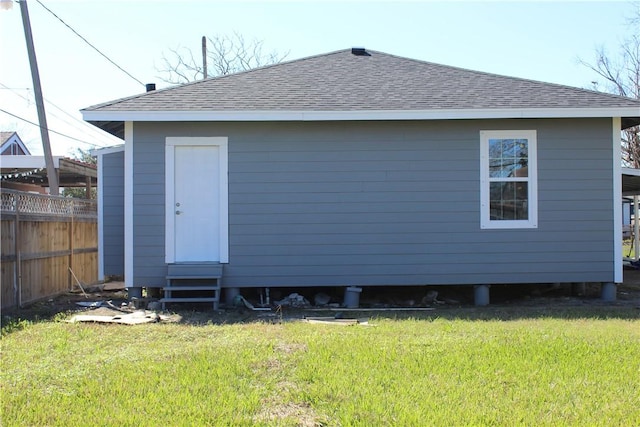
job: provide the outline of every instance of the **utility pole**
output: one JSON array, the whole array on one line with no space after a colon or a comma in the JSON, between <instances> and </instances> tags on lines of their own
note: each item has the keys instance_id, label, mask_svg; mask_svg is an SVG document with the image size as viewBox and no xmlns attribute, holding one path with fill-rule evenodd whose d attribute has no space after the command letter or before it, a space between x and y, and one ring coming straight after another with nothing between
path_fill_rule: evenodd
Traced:
<instances>
[{"instance_id":1,"label":"utility pole","mask_svg":"<svg viewBox=\"0 0 640 427\"><path fill-rule=\"evenodd\" d=\"M59 191L58 176L53 161L43 99L37 63L26 0L19 0L27 48L30 65L40 129L48 181L51 195L59 195Z\"/></svg>"},{"instance_id":2,"label":"utility pole","mask_svg":"<svg viewBox=\"0 0 640 427\"><path fill-rule=\"evenodd\" d=\"M207 70L207 57L206 38L204 35L202 38L202 48L203 68L203 80L207 78L208 77Z\"/></svg>"}]
</instances>

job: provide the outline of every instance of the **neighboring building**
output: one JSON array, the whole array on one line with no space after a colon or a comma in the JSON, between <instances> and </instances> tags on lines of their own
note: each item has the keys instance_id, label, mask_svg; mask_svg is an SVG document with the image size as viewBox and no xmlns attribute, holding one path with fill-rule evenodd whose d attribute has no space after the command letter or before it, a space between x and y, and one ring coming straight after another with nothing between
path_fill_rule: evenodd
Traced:
<instances>
[{"instance_id":1,"label":"neighboring building","mask_svg":"<svg viewBox=\"0 0 640 427\"><path fill-rule=\"evenodd\" d=\"M339 51L134 96L83 109L84 119L124 139L125 282L132 296L140 296L143 287L163 287L175 277L216 278L230 298L246 288L264 287L476 285L476 303L487 304L490 284L602 282L604 298L615 298L615 284L622 281L620 130L640 123L640 101L576 88L461 69L360 49Z\"/></svg>"},{"instance_id":2,"label":"neighboring building","mask_svg":"<svg viewBox=\"0 0 640 427\"><path fill-rule=\"evenodd\" d=\"M22 178L32 173L33 169L27 171L23 169L12 168L14 161L14 157L0 159L0 166L5 170L13 173L7 173L3 172L0 178L0 187L14 190L45 194L47 193L46 188L31 183L19 182L14 177L15 174L17 178ZM31 156L30 152L17 133L12 131L4 132L0 132L0 156ZM31 159L28 157L17 158L18 162L23 163L27 159ZM14 173L19 171L19 174Z\"/></svg>"},{"instance_id":3,"label":"neighboring building","mask_svg":"<svg viewBox=\"0 0 640 427\"><path fill-rule=\"evenodd\" d=\"M20 191L48 194L48 181L45 160L44 156L32 156L16 132L0 132L1 143L0 148L0 187ZM60 187L83 187L90 196L90 188L96 185L97 175L97 169L95 165L77 160L58 156L54 156L53 161L58 177Z\"/></svg>"},{"instance_id":4,"label":"neighboring building","mask_svg":"<svg viewBox=\"0 0 640 427\"><path fill-rule=\"evenodd\" d=\"M0 132L0 155L30 155L29 151L16 132Z\"/></svg>"}]
</instances>

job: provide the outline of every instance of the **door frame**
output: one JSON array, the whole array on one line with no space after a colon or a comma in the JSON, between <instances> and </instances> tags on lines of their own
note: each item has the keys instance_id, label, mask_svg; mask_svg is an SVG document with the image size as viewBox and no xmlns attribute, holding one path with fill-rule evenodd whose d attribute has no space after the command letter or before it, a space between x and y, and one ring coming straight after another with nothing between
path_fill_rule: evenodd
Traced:
<instances>
[{"instance_id":1,"label":"door frame","mask_svg":"<svg viewBox=\"0 0 640 427\"><path fill-rule=\"evenodd\" d=\"M175 217L174 213L175 195L174 175L175 163L175 147L180 146L217 146L219 150L219 206L220 212L219 219L219 245L220 263L229 263L228 198L228 137L166 137L165 142L165 263L175 263Z\"/></svg>"}]
</instances>

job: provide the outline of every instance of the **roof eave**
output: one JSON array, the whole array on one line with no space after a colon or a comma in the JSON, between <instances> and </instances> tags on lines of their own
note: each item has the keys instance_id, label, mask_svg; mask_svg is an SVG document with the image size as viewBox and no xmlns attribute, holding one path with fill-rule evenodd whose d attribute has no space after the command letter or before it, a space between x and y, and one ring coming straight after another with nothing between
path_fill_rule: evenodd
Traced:
<instances>
[{"instance_id":1,"label":"roof eave","mask_svg":"<svg viewBox=\"0 0 640 427\"><path fill-rule=\"evenodd\" d=\"M481 119L554 118L588 118L619 117L623 118L623 129L640 124L640 109L635 107L608 108L557 108L543 109L539 108L491 109L442 109L420 110L357 110L337 111L281 110L252 111L248 110L230 111L133 111L111 110L82 110L83 119L110 133L123 139L123 123L127 121L136 122L238 121L360 121L399 120L436 120Z\"/></svg>"}]
</instances>

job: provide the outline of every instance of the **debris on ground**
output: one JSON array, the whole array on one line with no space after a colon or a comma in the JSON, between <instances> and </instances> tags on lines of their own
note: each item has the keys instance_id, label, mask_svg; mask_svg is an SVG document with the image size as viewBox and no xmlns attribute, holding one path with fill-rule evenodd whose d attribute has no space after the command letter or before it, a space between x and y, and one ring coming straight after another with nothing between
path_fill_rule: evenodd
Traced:
<instances>
[{"instance_id":1,"label":"debris on ground","mask_svg":"<svg viewBox=\"0 0 640 427\"><path fill-rule=\"evenodd\" d=\"M81 301L74 303L77 305L84 308L95 309L102 307L108 308L114 310L121 312L127 313L131 313L139 308L134 306L130 303L122 303L121 307L114 305L112 301L108 299L108 301ZM152 311L156 310L150 309Z\"/></svg>"},{"instance_id":2,"label":"debris on ground","mask_svg":"<svg viewBox=\"0 0 640 427\"><path fill-rule=\"evenodd\" d=\"M314 304L317 306L324 306L328 305L331 299L331 297L325 293L321 292L320 293L316 293L314 296Z\"/></svg>"},{"instance_id":3,"label":"debris on ground","mask_svg":"<svg viewBox=\"0 0 640 427\"><path fill-rule=\"evenodd\" d=\"M122 291L126 289L124 282L120 281L115 281L113 282L107 282L103 284L102 289L105 291Z\"/></svg>"},{"instance_id":4,"label":"debris on ground","mask_svg":"<svg viewBox=\"0 0 640 427\"><path fill-rule=\"evenodd\" d=\"M2 323L11 318L32 319L54 319L64 313L66 319L74 315L98 315L112 317L135 312L137 303L139 310L155 311L161 316L161 322L180 323L199 325L211 323L222 324L251 322L255 321L277 323L288 321L298 321L305 316L331 316L349 318L363 316L388 316L393 318L411 316L429 316L428 312L437 310L439 316L449 316L461 309L464 316L512 313L515 317L533 311L533 315L538 315L548 309L567 308L592 308L595 316L602 310L619 310L627 315L625 309L631 308L637 317L640 309L640 269L624 269L624 283L618 285L616 302L604 302L600 297L601 284L588 282L579 296L573 295L573 286L566 285L546 287L543 296L536 296L536 288L543 285L494 285L491 290L491 304L487 307L478 308L473 306L473 288L469 286L449 287L384 287L367 289L360 300L360 308L346 308L341 306L339 290L328 288L308 290L312 302L322 302L322 297L315 299L316 294L326 293L331 299L327 305L313 306L301 295L289 288L271 290L271 310L255 311L248 309L234 310L232 303L218 311L212 311L210 305L188 305L177 311L163 312L156 298L129 298L123 282L110 282L94 287L83 285L87 298L76 284L75 290L28 304L23 307L3 310ZM240 300L240 308L262 307L253 300L248 307ZM437 295L428 292L432 290L437 291ZM440 304L433 300L445 302Z\"/></svg>"},{"instance_id":5,"label":"debris on ground","mask_svg":"<svg viewBox=\"0 0 640 427\"><path fill-rule=\"evenodd\" d=\"M241 307L243 306L251 310L256 311L269 311L272 309L269 307L256 307L247 300L242 296L240 295L236 295L233 300L233 305L237 307Z\"/></svg>"},{"instance_id":6,"label":"debris on ground","mask_svg":"<svg viewBox=\"0 0 640 427\"><path fill-rule=\"evenodd\" d=\"M161 311L162 309L162 303L159 301L152 301L147 304L147 309L151 311Z\"/></svg>"},{"instance_id":7,"label":"debris on ground","mask_svg":"<svg viewBox=\"0 0 640 427\"><path fill-rule=\"evenodd\" d=\"M75 302L76 305L87 308L97 308L103 306L104 302L105 301L94 301L92 302L86 301Z\"/></svg>"},{"instance_id":8,"label":"debris on ground","mask_svg":"<svg viewBox=\"0 0 640 427\"><path fill-rule=\"evenodd\" d=\"M433 290L429 290L426 294L422 299L422 304L433 304L431 303L439 304L443 304L444 302L437 299L438 295L438 291Z\"/></svg>"},{"instance_id":9,"label":"debris on ground","mask_svg":"<svg viewBox=\"0 0 640 427\"><path fill-rule=\"evenodd\" d=\"M292 293L283 299L275 302L276 305L284 307L288 307L301 308L308 307L312 304L303 296L297 293Z\"/></svg>"},{"instance_id":10,"label":"debris on ground","mask_svg":"<svg viewBox=\"0 0 640 427\"><path fill-rule=\"evenodd\" d=\"M142 310L127 314L107 315L75 315L68 320L69 323L86 322L109 323L114 323L131 325L160 322L161 318L156 312L150 312Z\"/></svg>"},{"instance_id":11,"label":"debris on ground","mask_svg":"<svg viewBox=\"0 0 640 427\"><path fill-rule=\"evenodd\" d=\"M342 326L359 325L368 325L368 319L348 319L336 317L306 317L301 320L307 323L319 324L338 325Z\"/></svg>"}]
</instances>

